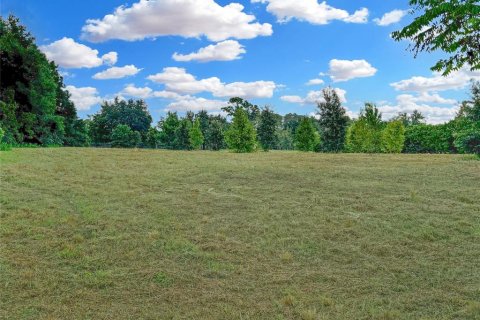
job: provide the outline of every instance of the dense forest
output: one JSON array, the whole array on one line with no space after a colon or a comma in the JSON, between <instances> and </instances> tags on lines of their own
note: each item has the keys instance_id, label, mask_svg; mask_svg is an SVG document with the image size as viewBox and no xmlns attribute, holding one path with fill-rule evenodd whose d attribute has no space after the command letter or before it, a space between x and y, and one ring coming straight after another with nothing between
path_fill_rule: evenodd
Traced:
<instances>
[{"instance_id":1,"label":"dense forest","mask_svg":"<svg viewBox=\"0 0 480 320\"><path fill-rule=\"evenodd\" d=\"M470 99L463 102L456 118L444 124L434 125L426 124L423 115L416 111L411 114L402 113L386 122L374 103L366 103L357 119L349 119L335 90L329 88L323 89L323 102L319 102L315 117L294 114L279 115L270 107L261 108L239 97L231 98L222 110L226 116L209 114L205 111L189 112L183 117L174 112L169 112L157 124L152 125L153 121L145 101L116 99L103 102L99 111L85 120L79 118L74 104L71 100L57 66L40 51L33 37L16 17L0 20L0 126L1 149L6 150L12 147L35 146L85 146L155 148L182 150L215 150L228 149L238 152L251 152L257 150L294 150L324 152L407 153L480 153L480 83L472 82Z\"/></svg>"}]
</instances>

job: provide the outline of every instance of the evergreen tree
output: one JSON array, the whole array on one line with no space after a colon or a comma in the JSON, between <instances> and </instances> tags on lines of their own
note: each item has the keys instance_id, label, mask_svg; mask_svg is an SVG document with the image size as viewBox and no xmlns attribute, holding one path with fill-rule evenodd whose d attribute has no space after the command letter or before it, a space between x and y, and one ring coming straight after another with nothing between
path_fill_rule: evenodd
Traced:
<instances>
[{"instance_id":1,"label":"evergreen tree","mask_svg":"<svg viewBox=\"0 0 480 320\"><path fill-rule=\"evenodd\" d=\"M207 139L206 139L208 142L207 147L212 150L216 151L220 150L224 147L225 143L224 136L224 125L221 120L213 118L214 119L211 119L209 123L209 127L207 133Z\"/></svg>"},{"instance_id":2,"label":"evergreen tree","mask_svg":"<svg viewBox=\"0 0 480 320\"><path fill-rule=\"evenodd\" d=\"M314 151L320 142L320 136L318 132L315 128L310 118L305 117L301 121L296 131L295 140L295 149L302 151Z\"/></svg>"},{"instance_id":3,"label":"evergreen tree","mask_svg":"<svg viewBox=\"0 0 480 320\"><path fill-rule=\"evenodd\" d=\"M277 130L278 124L278 120L276 114L269 108L267 107L262 110L259 118L259 122L257 132L259 141L264 151L268 151L277 147L278 141Z\"/></svg>"},{"instance_id":4,"label":"evergreen tree","mask_svg":"<svg viewBox=\"0 0 480 320\"><path fill-rule=\"evenodd\" d=\"M207 111L203 110L201 110L196 114L195 119L198 119L200 122L200 126L203 137L204 135L204 140L202 146L203 150L207 149L207 145L209 144L208 139L208 133L210 121Z\"/></svg>"},{"instance_id":5,"label":"evergreen tree","mask_svg":"<svg viewBox=\"0 0 480 320\"><path fill-rule=\"evenodd\" d=\"M318 111L320 132L322 137L322 142L321 149L330 152L337 152L342 151L344 147L346 130L348 125L349 119L346 115L346 110L342 106L339 97L333 88L327 88L323 90L324 102L320 102L318 105Z\"/></svg>"},{"instance_id":6,"label":"evergreen tree","mask_svg":"<svg viewBox=\"0 0 480 320\"><path fill-rule=\"evenodd\" d=\"M179 125L176 130L175 133L175 145L176 149L183 150L189 150L191 149L190 140L190 130L192 126L192 125L189 119L185 118L184 118L180 120Z\"/></svg>"},{"instance_id":7,"label":"evergreen tree","mask_svg":"<svg viewBox=\"0 0 480 320\"><path fill-rule=\"evenodd\" d=\"M251 152L255 150L256 142L256 133L252 123L248 120L248 116L246 111L242 108L237 108L233 115L233 119L232 123L230 127L226 133L226 141L229 148L236 152Z\"/></svg>"},{"instance_id":8,"label":"evergreen tree","mask_svg":"<svg viewBox=\"0 0 480 320\"><path fill-rule=\"evenodd\" d=\"M199 150L202 146L204 141L204 137L202 133L201 128L200 120L197 118L194 122L189 132L189 136L190 146L195 150Z\"/></svg>"},{"instance_id":9,"label":"evergreen tree","mask_svg":"<svg viewBox=\"0 0 480 320\"><path fill-rule=\"evenodd\" d=\"M176 149L176 132L180 124L177 113L175 112L168 112L166 118L161 120L159 123L159 128L161 129L160 136L160 141L163 147L169 149Z\"/></svg>"}]
</instances>

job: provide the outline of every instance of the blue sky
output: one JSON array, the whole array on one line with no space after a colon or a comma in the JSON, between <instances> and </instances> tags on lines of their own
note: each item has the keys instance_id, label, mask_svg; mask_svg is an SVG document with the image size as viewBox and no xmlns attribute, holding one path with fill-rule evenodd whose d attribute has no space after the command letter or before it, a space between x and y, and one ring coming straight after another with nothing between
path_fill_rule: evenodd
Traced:
<instances>
[{"instance_id":1,"label":"blue sky","mask_svg":"<svg viewBox=\"0 0 480 320\"><path fill-rule=\"evenodd\" d=\"M400 111L411 112L415 109L422 111L430 123L439 123L454 117L458 102L467 97L468 82L471 78L480 79L480 73L461 70L446 78L433 74L429 69L442 54L422 54L415 59L406 49L408 42L394 42L389 34L410 22L412 18L406 11L409 7L407 1L349 1L331 0L325 3L314 0L253 0L249 1L205 0L68 1L60 0L2 0L2 16L13 13L29 28L48 57L57 62L65 76L65 82L82 117L95 113L103 99L110 99L117 95L127 98L145 98L156 122L168 110L183 112L187 109L197 110L203 108L216 113L231 95L238 95L262 106L268 104L281 114L292 112L307 114L313 112L321 89L329 85L337 89L350 113L353 117L367 101L377 102L386 119Z\"/></svg>"}]
</instances>

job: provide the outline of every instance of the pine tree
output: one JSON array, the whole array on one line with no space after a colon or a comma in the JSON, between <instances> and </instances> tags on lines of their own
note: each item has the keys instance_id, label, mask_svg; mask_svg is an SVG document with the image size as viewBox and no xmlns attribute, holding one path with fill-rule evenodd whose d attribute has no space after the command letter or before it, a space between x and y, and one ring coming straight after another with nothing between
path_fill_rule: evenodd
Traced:
<instances>
[{"instance_id":1,"label":"pine tree","mask_svg":"<svg viewBox=\"0 0 480 320\"><path fill-rule=\"evenodd\" d=\"M200 149L203 144L204 140L204 136L202 133L201 129L201 125L199 119L197 118L194 122L191 128L190 127L189 136L190 146L195 150L196 150Z\"/></svg>"},{"instance_id":2,"label":"pine tree","mask_svg":"<svg viewBox=\"0 0 480 320\"><path fill-rule=\"evenodd\" d=\"M305 117L301 121L296 131L295 140L295 146L297 150L304 151L315 151L316 147L320 142L320 137L318 132L315 128L310 118Z\"/></svg>"},{"instance_id":3,"label":"pine tree","mask_svg":"<svg viewBox=\"0 0 480 320\"><path fill-rule=\"evenodd\" d=\"M330 152L339 152L343 150L345 141L345 136L349 119L346 114L346 110L342 106L338 95L333 88L327 88L323 90L323 95L324 101L318 104L318 111L320 132L322 137L322 144L321 149Z\"/></svg>"},{"instance_id":4,"label":"pine tree","mask_svg":"<svg viewBox=\"0 0 480 320\"><path fill-rule=\"evenodd\" d=\"M278 137L276 133L277 131L278 123L276 115L270 108L267 107L261 111L258 128L257 130L258 136L259 141L264 151L268 151L275 148L278 143Z\"/></svg>"},{"instance_id":5,"label":"pine tree","mask_svg":"<svg viewBox=\"0 0 480 320\"><path fill-rule=\"evenodd\" d=\"M256 144L256 133L252 123L248 120L248 116L246 111L242 108L237 108L233 115L233 120L231 125L226 134L226 141L229 148L236 152L250 152L254 151Z\"/></svg>"}]
</instances>

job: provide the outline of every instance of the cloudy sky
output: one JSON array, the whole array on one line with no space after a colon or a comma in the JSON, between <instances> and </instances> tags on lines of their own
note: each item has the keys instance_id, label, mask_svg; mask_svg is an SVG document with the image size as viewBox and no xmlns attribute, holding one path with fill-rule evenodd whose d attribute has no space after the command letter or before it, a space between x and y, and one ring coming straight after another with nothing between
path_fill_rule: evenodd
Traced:
<instances>
[{"instance_id":1,"label":"cloudy sky","mask_svg":"<svg viewBox=\"0 0 480 320\"><path fill-rule=\"evenodd\" d=\"M154 119L158 120L168 110L179 111L204 109L217 113L231 96L240 96L260 105L269 105L282 114L290 112L309 114L314 111L322 88L330 86L336 89L351 115L356 115L365 102L376 102L386 118L401 112L412 112L415 108L424 113L430 123L441 123L455 116L458 102L466 98L469 80L473 78L480 80L480 72L459 71L446 78L431 72L430 68L442 54L421 54L416 60L406 49L408 42L395 42L390 37L390 33L409 23L412 18L408 13L408 1L349 0L249 0L232 2L228 0L90 0L74 1L2 0L2 16L13 12L31 30L43 52L58 64L80 115L84 117L97 111L102 100L117 97L146 99Z\"/></svg>"}]
</instances>

